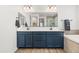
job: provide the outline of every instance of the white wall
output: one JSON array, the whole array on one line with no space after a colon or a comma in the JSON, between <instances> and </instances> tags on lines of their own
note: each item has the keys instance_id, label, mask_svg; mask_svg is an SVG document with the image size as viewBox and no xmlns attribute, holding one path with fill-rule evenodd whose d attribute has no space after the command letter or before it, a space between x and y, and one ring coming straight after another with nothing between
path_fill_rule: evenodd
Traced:
<instances>
[{"instance_id":1,"label":"white wall","mask_svg":"<svg viewBox=\"0 0 79 59\"><path fill-rule=\"evenodd\" d=\"M67 18L72 20L71 22L70 20L71 27L70 25L72 31L73 30L77 30L78 29L77 25L76 12L76 6L74 5L59 5L57 6L58 14L58 18L59 20L63 20ZM63 28L62 23L64 21L59 21L59 25L62 29Z\"/></svg>"},{"instance_id":2,"label":"white wall","mask_svg":"<svg viewBox=\"0 0 79 59\"><path fill-rule=\"evenodd\" d=\"M77 23L77 25L76 25L79 30L79 5L76 5L76 15L77 19L76 17Z\"/></svg>"},{"instance_id":3,"label":"white wall","mask_svg":"<svg viewBox=\"0 0 79 59\"><path fill-rule=\"evenodd\" d=\"M3 5L5 6L0 6L0 52L4 52L4 53L8 52L12 52L16 51L16 34L15 21L17 14L17 6L9 6L5 5L7 6Z\"/></svg>"}]
</instances>

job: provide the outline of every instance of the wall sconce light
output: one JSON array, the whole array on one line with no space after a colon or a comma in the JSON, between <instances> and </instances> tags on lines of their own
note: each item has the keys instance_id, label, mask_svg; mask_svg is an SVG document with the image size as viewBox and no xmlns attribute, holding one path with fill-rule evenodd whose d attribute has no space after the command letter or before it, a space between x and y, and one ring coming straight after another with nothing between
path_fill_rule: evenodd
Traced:
<instances>
[{"instance_id":1,"label":"wall sconce light","mask_svg":"<svg viewBox=\"0 0 79 59\"><path fill-rule=\"evenodd\" d=\"M48 11L55 12L57 11L56 5L48 5Z\"/></svg>"},{"instance_id":2,"label":"wall sconce light","mask_svg":"<svg viewBox=\"0 0 79 59\"><path fill-rule=\"evenodd\" d=\"M48 5L48 7L50 10L53 6L52 5Z\"/></svg>"},{"instance_id":3,"label":"wall sconce light","mask_svg":"<svg viewBox=\"0 0 79 59\"><path fill-rule=\"evenodd\" d=\"M24 5L23 8L25 11L31 11L32 7L31 5Z\"/></svg>"},{"instance_id":4,"label":"wall sconce light","mask_svg":"<svg viewBox=\"0 0 79 59\"><path fill-rule=\"evenodd\" d=\"M32 7L31 5L24 5L24 8L29 9L33 8Z\"/></svg>"}]
</instances>

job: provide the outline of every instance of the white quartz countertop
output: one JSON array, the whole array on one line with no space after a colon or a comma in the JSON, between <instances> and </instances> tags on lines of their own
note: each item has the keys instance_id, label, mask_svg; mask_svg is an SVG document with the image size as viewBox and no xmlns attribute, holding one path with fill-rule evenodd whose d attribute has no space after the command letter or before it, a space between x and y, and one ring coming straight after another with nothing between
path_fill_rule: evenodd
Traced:
<instances>
[{"instance_id":1,"label":"white quartz countertop","mask_svg":"<svg viewBox=\"0 0 79 59\"><path fill-rule=\"evenodd\" d=\"M79 35L64 35L65 37L79 44Z\"/></svg>"},{"instance_id":2,"label":"white quartz countertop","mask_svg":"<svg viewBox=\"0 0 79 59\"><path fill-rule=\"evenodd\" d=\"M52 30L50 30L51 27L21 27L16 29L18 30L16 31L65 31L63 30L62 30L57 27L53 27L52 26ZM30 30L28 30L28 29L29 29Z\"/></svg>"}]
</instances>

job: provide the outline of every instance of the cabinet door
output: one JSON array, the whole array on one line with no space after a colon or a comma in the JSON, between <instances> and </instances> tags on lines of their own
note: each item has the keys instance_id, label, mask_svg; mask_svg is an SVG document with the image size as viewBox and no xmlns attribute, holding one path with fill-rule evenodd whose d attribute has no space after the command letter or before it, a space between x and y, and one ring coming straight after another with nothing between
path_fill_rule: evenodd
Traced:
<instances>
[{"instance_id":1,"label":"cabinet door","mask_svg":"<svg viewBox=\"0 0 79 59\"><path fill-rule=\"evenodd\" d=\"M47 43L46 38L46 32L41 32L41 38L42 36L41 41L41 46L42 48L46 48L46 41Z\"/></svg>"},{"instance_id":2,"label":"cabinet door","mask_svg":"<svg viewBox=\"0 0 79 59\"><path fill-rule=\"evenodd\" d=\"M25 32L17 32L17 47L20 48L24 48L25 46Z\"/></svg>"},{"instance_id":3,"label":"cabinet door","mask_svg":"<svg viewBox=\"0 0 79 59\"><path fill-rule=\"evenodd\" d=\"M25 35L25 43L26 47L32 47L32 36L31 32L26 32Z\"/></svg>"},{"instance_id":4,"label":"cabinet door","mask_svg":"<svg viewBox=\"0 0 79 59\"><path fill-rule=\"evenodd\" d=\"M53 32L51 33L47 32L47 47L52 48L63 48L63 39L64 41L63 34L59 32L58 31L58 35L57 32ZM61 34L61 35L60 36L60 34Z\"/></svg>"},{"instance_id":5,"label":"cabinet door","mask_svg":"<svg viewBox=\"0 0 79 59\"><path fill-rule=\"evenodd\" d=\"M51 35L47 35L47 47L52 47L50 48L55 47L56 47L56 42L57 44L56 40L57 41L55 36Z\"/></svg>"},{"instance_id":6,"label":"cabinet door","mask_svg":"<svg viewBox=\"0 0 79 59\"><path fill-rule=\"evenodd\" d=\"M46 39L45 34L44 32L34 32L32 33L33 37L32 35L33 43L33 47L37 48L38 47L46 47L46 42L45 37Z\"/></svg>"},{"instance_id":7,"label":"cabinet door","mask_svg":"<svg viewBox=\"0 0 79 59\"><path fill-rule=\"evenodd\" d=\"M33 46L34 47L36 48L41 46L40 43L41 43L41 39L40 32L32 32L32 38L33 42L32 40Z\"/></svg>"},{"instance_id":8,"label":"cabinet door","mask_svg":"<svg viewBox=\"0 0 79 59\"><path fill-rule=\"evenodd\" d=\"M56 36L59 38L56 38L57 42L57 45L56 46L60 48L64 48L64 35L60 36Z\"/></svg>"}]
</instances>

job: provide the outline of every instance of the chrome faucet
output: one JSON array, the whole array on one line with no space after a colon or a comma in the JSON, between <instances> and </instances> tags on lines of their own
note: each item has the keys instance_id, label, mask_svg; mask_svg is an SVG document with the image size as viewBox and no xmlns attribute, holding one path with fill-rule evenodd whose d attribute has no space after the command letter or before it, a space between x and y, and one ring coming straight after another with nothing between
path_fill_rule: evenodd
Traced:
<instances>
[{"instance_id":1,"label":"chrome faucet","mask_svg":"<svg viewBox=\"0 0 79 59\"><path fill-rule=\"evenodd\" d=\"M50 27L50 30L52 30L52 27Z\"/></svg>"},{"instance_id":2,"label":"chrome faucet","mask_svg":"<svg viewBox=\"0 0 79 59\"><path fill-rule=\"evenodd\" d=\"M27 29L28 30L29 30L28 26Z\"/></svg>"}]
</instances>

